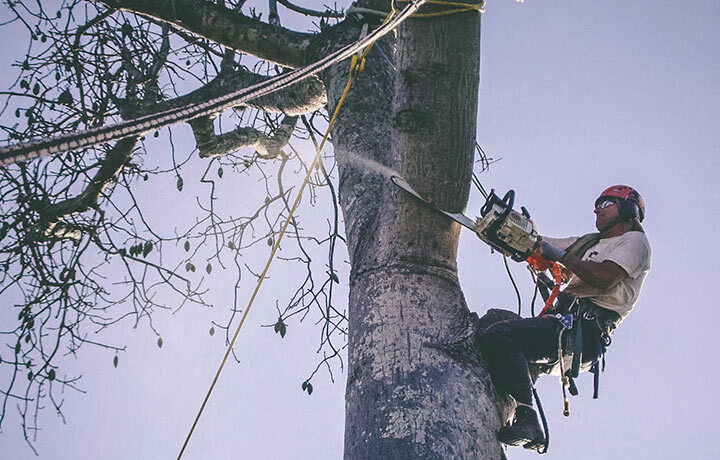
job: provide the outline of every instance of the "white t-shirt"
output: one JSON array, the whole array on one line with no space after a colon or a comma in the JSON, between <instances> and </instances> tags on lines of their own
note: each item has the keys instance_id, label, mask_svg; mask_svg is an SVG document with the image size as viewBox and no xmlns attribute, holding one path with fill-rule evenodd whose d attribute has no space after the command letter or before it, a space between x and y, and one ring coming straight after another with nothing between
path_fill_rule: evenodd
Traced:
<instances>
[{"instance_id":1,"label":"white t-shirt","mask_svg":"<svg viewBox=\"0 0 720 460\"><path fill-rule=\"evenodd\" d=\"M628 276L619 282L616 286L609 290L604 290L587 284L574 274L570 278L564 292L577 297L588 298L599 306L617 312L623 320L632 309L637 301L644 281L651 268L651 251L649 242L644 232L636 231L631 231L619 236L601 239L597 244L588 249L582 257L582 261L602 262L606 260L612 261L624 269ZM563 249L567 249L578 237L557 239L543 237L543 239Z\"/></svg>"}]
</instances>

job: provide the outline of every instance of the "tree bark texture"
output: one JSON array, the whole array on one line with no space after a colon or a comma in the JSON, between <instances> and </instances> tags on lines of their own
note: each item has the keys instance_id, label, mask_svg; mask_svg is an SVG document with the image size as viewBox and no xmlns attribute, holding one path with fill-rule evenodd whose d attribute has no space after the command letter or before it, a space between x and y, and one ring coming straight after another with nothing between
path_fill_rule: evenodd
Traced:
<instances>
[{"instance_id":1,"label":"tree bark texture","mask_svg":"<svg viewBox=\"0 0 720 460\"><path fill-rule=\"evenodd\" d=\"M458 282L456 261L459 226L409 197L390 183L388 168L401 173L416 190L447 210L462 211L467 201L474 154L480 54L480 16L474 12L429 19L409 19L391 37L381 40L369 54L364 72L357 77L333 131L333 144L340 171L340 201L343 210L351 265L349 311L349 359L346 404L345 459L458 458L503 458L502 448L495 437L503 411L485 369L468 344L475 326ZM328 70L322 77L328 90L329 110L333 110L347 78L347 62ZM335 32L334 42L344 42L359 34L359 25L346 20ZM387 63L381 51L394 60L394 69ZM465 353L450 352L458 343Z\"/></svg>"}]
</instances>

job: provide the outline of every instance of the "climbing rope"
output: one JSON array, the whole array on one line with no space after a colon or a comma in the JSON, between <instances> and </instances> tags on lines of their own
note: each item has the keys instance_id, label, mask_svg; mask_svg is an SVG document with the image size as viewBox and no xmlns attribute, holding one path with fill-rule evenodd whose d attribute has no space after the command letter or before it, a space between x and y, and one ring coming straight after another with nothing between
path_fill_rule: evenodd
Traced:
<instances>
[{"instance_id":1,"label":"climbing rope","mask_svg":"<svg viewBox=\"0 0 720 460\"><path fill-rule=\"evenodd\" d=\"M489 198L488 197L488 194L484 188L479 180L478 176L473 171L472 178L472 182L475 186L480 192L485 199Z\"/></svg>"},{"instance_id":2,"label":"climbing rope","mask_svg":"<svg viewBox=\"0 0 720 460\"><path fill-rule=\"evenodd\" d=\"M432 0L414 0L396 15L386 15L392 19L386 21L371 33L311 64L271 78L263 82L207 101L176 108L118 123L50 137L32 139L0 148L0 167L20 161L59 153L69 150L89 147L132 136L141 136L148 132L160 129L184 121L221 112L227 109L243 104L248 101L288 87L354 55L394 29L425 3Z\"/></svg>"},{"instance_id":3,"label":"climbing rope","mask_svg":"<svg viewBox=\"0 0 720 460\"><path fill-rule=\"evenodd\" d=\"M545 435L543 445L538 447L536 450L540 455L547 453L549 446L550 439L549 428L545 412L542 405L539 395L531 379L531 387L532 391L540 416L542 422L543 428Z\"/></svg>"},{"instance_id":4,"label":"climbing rope","mask_svg":"<svg viewBox=\"0 0 720 460\"><path fill-rule=\"evenodd\" d=\"M517 311L518 316L521 316L522 301L519 289L515 281L508 264L507 260L507 256L503 255L503 260L505 268L515 292L517 298L518 306L518 313Z\"/></svg>"}]
</instances>

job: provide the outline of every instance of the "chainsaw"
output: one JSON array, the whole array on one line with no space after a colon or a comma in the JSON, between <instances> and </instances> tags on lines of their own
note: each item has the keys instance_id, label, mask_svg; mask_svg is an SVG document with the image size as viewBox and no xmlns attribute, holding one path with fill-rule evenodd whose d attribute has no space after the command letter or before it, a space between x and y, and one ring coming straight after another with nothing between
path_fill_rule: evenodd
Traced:
<instances>
[{"instance_id":1,"label":"chainsaw","mask_svg":"<svg viewBox=\"0 0 720 460\"><path fill-rule=\"evenodd\" d=\"M538 232L525 207L521 207L521 213L513 210L515 194L514 190L509 190L501 199L492 189L485 203L480 209L480 216L474 221L462 213L452 213L439 208L415 191L406 180L399 176L392 176L391 181L396 185L422 202L474 232L493 249L517 261L524 261L529 257L539 238Z\"/></svg>"}]
</instances>

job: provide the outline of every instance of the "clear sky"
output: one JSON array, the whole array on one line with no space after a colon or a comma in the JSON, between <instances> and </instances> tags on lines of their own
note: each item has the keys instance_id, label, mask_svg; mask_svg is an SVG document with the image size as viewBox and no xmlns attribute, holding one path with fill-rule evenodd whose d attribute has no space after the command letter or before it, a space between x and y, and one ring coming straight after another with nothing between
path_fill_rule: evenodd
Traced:
<instances>
[{"instance_id":1,"label":"clear sky","mask_svg":"<svg viewBox=\"0 0 720 460\"><path fill-rule=\"evenodd\" d=\"M560 236L579 235L593 230L592 205L598 193L611 183L635 185L647 202L645 228L653 249L653 267L636 308L614 336L600 384L600 400L592 400L592 377L584 374L578 381L581 395L571 399L571 418L562 418L560 388L555 377L544 377L538 387L550 421L551 443L547 459L715 459L720 453L717 381L720 376L713 354L720 315L716 298L718 243L712 235L720 225L720 198L716 177L720 170L720 3L715 0L669 1L489 0L483 20L481 85L478 140L490 157L503 159L479 177L487 188L516 189L516 203L526 205L544 235ZM147 324L119 326L104 337L128 347L115 370L110 352L88 348L67 366L80 370L86 394L65 393L65 426L49 411L43 415L37 447L42 457L56 460L110 458L175 458L224 351L222 337L209 335L210 321L227 318L221 302L210 312L187 306L175 315L161 311L153 319L165 342L161 350ZM296 276L277 264L270 273L273 288L262 294L237 345L242 362L226 367L184 458L334 459L342 456L344 373L334 368L335 384L324 370L313 380L315 391L310 397L300 391L300 385L315 366L317 334L310 319L299 326L292 322L283 341L269 328L258 327L276 320L274 303ZM467 231L461 239L460 276L471 309L481 314L489 307L516 308L515 295L499 258ZM35 459L21 439L11 418L0 436L2 459ZM144 190L158 198L158 219L168 219L167 202L179 206L192 195L177 196L158 186ZM514 264L513 271L521 287L526 315L532 290L525 267ZM15 57L16 45L8 37L0 42L4 62ZM481 204L480 193L474 193L467 212L473 216ZM534 454L511 448L509 458L532 458ZM222 293L224 280L221 275L211 283Z\"/></svg>"}]
</instances>

